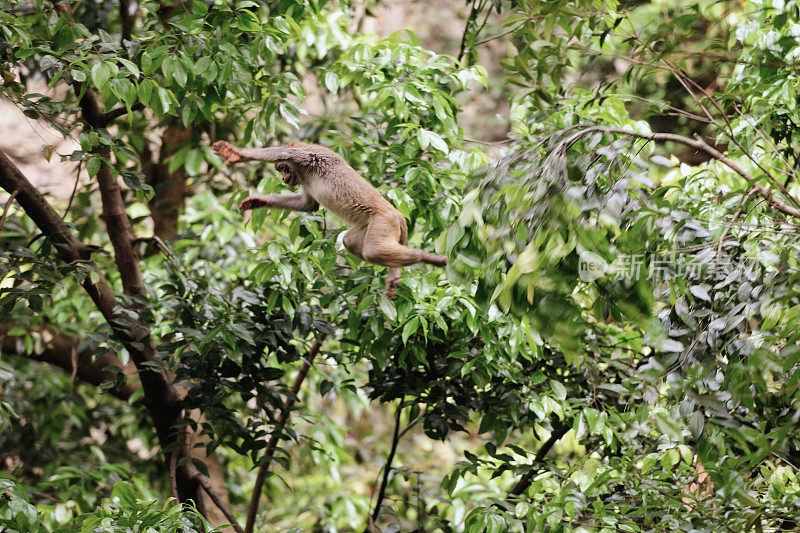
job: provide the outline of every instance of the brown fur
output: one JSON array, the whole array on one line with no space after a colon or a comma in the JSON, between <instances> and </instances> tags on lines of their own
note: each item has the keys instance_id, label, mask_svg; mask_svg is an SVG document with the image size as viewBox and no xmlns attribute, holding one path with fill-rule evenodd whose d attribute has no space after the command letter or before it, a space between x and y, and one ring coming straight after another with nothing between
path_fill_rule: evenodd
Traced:
<instances>
[{"instance_id":1,"label":"brown fur","mask_svg":"<svg viewBox=\"0 0 800 533\"><path fill-rule=\"evenodd\" d=\"M394 288L399 285L401 267L421 262L442 266L446 263L446 257L405 246L407 237L407 226L404 216L343 159L333 151L320 145L292 142L283 147L239 149L223 140L213 144L214 150L231 164L244 159L252 159L276 163L276 169L280 171L284 182L291 186L300 186L300 192L293 194L252 195L239 204L242 211L264 206L304 211L314 211L321 205L335 213L352 226L342 241L349 252L371 263L389 267L386 283L387 296L396 297Z\"/></svg>"}]
</instances>

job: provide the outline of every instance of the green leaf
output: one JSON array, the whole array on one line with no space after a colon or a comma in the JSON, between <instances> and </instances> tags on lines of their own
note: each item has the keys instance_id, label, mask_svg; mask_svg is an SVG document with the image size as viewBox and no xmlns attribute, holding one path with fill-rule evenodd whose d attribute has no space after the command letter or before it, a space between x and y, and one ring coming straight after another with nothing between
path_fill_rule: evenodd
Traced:
<instances>
[{"instance_id":1,"label":"green leaf","mask_svg":"<svg viewBox=\"0 0 800 533\"><path fill-rule=\"evenodd\" d=\"M123 78L112 79L110 84L113 93L123 102L129 107L135 103L137 99L137 89L135 85L127 79Z\"/></svg>"},{"instance_id":2,"label":"green leaf","mask_svg":"<svg viewBox=\"0 0 800 533\"><path fill-rule=\"evenodd\" d=\"M195 62L194 67L194 73L199 76L207 71L211 65L213 60L210 56L202 56Z\"/></svg>"},{"instance_id":3,"label":"green leaf","mask_svg":"<svg viewBox=\"0 0 800 533\"><path fill-rule=\"evenodd\" d=\"M335 73L331 72L327 72L324 79L325 81L325 85L329 92L333 93L337 93L339 88L339 78Z\"/></svg>"},{"instance_id":4,"label":"green leaf","mask_svg":"<svg viewBox=\"0 0 800 533\"><path fill-rule=\"evenodd\" d=\"M162 111L162 114L167 114L171 109L173 96L171 91L162 87L158 87L157 92Z\"/></svg>"},{"instance_id":5,"label":"green leaf","mask_svg":"<svg viewBox=\"0 0 800 533\"><path fill-rule=\"evenodd\" d=\"M244 31L255 32L261 32L262 30L261 24L255 14L249 11L241 11L235 20L238 28Z\"/></svg>"},{"instance_id":6,"label":"green leaf","mask_svg":"<svg viewBox=\"0 0 800 533\"><path fill-rule=\"evenodd\" d=\"M98 62L91 68L91 75L94 86L99 92L103 89L108 81L111 73L111 68L104 62Z\"/></svg>"},{"instance_id":7,"label":"green leaf","mask_svg":"<svg viewBox=\"0 0 800 533\"><path fill-rule=\"evenodd\" d=\"M93 177L97 174L99 170L102 163L100 159L96 157L90 157L86 162L86 169L88 174Z\"/></svg>"},{"instance_id":8,"label":"green leaf","mask_svg":"<svg viewBox=\"0 0 800 533\"><path fill-rule=\"evenodd\" d=\"M69 72L74 80L78 82L82 82L86 80L87 76L85 72L81 70L74 69Z\"/></svg>"},{"instance_id":9,"label":"green leaf","mask_svg":"<svg viewBox=\"0 0 800 533\"><path fill-rule=\"evenodd\" d=\"M695 438L699 438L703 431L705 423L705 418L700 411L695 411L690 418L689 423L689 427L690 431Z\"/></svg>"},{"instance_id":10,"label":"green leaf","mask_svg":"<svg viewBox=\"0 0 800 533\"><path fill-rule=\"evenodd\" d=\"M152 56L149 51L142 52L141 61L141 67L144 75L148 76L152 74L156 70L157 66L153 60Z\"/></svg>"},{"instance_id":11,"label":"green leaf","mask_svg":"<svg viewBox=\"0 0 800 533\"><path fill-rule=\"evenodd\" d=\"M201 166L205 160L204 154L201 149L196 148L188 150L186 157L185 166L187 173L191 176L198 174Z\"/></svg>"},{"instance_id":12,"label":"green leaf","mask_svg":"<svg viewBox=\"0 0 800 533\"><path fill-rule=\"evenodd\" d=\"M119 498L120 502L124 509L131 510L136 509L136 497L132 489L123 481L117 481L112 488L112 496Z\"/></svg>"},{"instance_id":13,"label":"green leaf","mask_svg":"<svg viewBox=\"0 0 800 533\"><path fill-rule=\"evenodd\" d=\"M403 344L407 344L408 339L418 330L420 323L419 316L415 316L405 324L403 328L402 334L402 338Z\"/></svg>"},{"instance_id":14,"label":"green leaf","mask_svg":"<svg viewBox=\"0 0 800 533\"><path fill-rule=\"evenodd\" d=\"M188 80L188 77L186 73L179 62L176 62L174 66L173 77L176 83L182 87L185 87Z\"/></svg>"},{"instance_id":15,"label":"green leaf","mask_svg":"<svg viewBox=\"0 0 800 533\"><path fill-rule=\"evenodd\" d=\"M140 73L139 68L132 62L126 59L122 58L118 58L118 61L123 64L130 73L135 77L139 77Z\"/></svg>"},{"instance_id":16,"label":"green leaf","mask_svg":"<svg viewBox=\"0 0 800 533\"><path fill-rule=\"evenodd\" d=\"M382 293L379 299L379 306L390 322L391 321L395 321L397 317L397 311L393 302L388 297L385 293Z\"/></svg>"},{"instance_id":17,"label":"green leaf","mask_svg":"<svg viewBox=\"0 0 800 533\"><path fill-rule=\"evenodd\" d=\"M550 385L557 399L562 400L562 401L566 399L567 393L566 389L563 384L559 382L554 380L550 380Z\"/></svg>"}]
</instances>

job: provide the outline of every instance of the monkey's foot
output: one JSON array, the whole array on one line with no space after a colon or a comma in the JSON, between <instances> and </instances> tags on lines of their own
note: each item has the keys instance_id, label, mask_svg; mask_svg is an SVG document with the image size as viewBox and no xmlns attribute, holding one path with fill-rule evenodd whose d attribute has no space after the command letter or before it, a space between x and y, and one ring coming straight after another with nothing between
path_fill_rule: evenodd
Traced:
<instances>
[{"instance_id":1,"label":"monkey's foot","mask_svg":"<svg viewBox=\"0 0 800 533\"><path fill-rule=\"evenodd\" d=\"M398 297L393 287L387 287L386 290L386 294L389 299L394 300Z\"/></svg>"},{"instance_id":2,"label":"monkey's foot","mask_svg":"<svg viewBox=\"0 0 800 533\"><path fill-rule=\"evenodd\" d=\"M388 274L385 283L386 293L389 298L393 300L397 298L396 293L394 289L400 285L400 277L399 272L393 273Z\"/></svg>"},{"instance_id":3,"label":"monkey's foot","mask_svg":"<svg viewBox=\"0 0 800 533\"><path fill-rule=\"evenodd\" d=\"M212 148L217 154L226 159L226 164L232 164L241 160L242 158L241 150L233 145L225 141L216 141L212 146Z\"/></svg>"},{"instance_id":4,"label":"monkey's foot","mask_svg":"<svg viewBox=\"0 0 800 533\"><path fill-rule=\"evenodd\" d=\"M265 207L270 205L265 196L254 195L245 199L240 203L239 208L241 211L245 211L254 209L260 207Z\"/></svg>"}]
</instances>

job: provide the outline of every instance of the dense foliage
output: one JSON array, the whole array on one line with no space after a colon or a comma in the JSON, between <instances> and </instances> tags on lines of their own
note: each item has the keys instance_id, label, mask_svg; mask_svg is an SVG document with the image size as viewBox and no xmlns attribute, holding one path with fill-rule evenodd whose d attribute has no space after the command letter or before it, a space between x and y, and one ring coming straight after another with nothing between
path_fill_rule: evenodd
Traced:
<instances>
[{"instance_id":1,"label":"dense foliage","mask_svg":"<svg viewBox=\"0 0 800 533\"><path fill-rule=\"evenodd\" d=\"M36 2L0 2L0 95L80 144L72 154L43 145L43 156L77 164L75 191L67 198L46 198L0 153L0 185L6 192L0 232L0 531L197 531L238 521L238 530L389 531L604 531L797 529L800 461L800 349L797 238L800 203L797 59L800 55L800 2L716 1L629 2L586 0L468 2L461 48L407 31L380 38L359 31L375 4L288 1ZM384 270L343 252L341 221L324 211L299 215L261 209L244 219L235 207L251 188L273 193L285 187L271 166L251 164L227 168L208 148L215 139L264 146L299 139L330 146L373 183L408 219L410 245L448 255L447 268L405 268L396 301L384 295ZM492 98L508 102L505 139L480 139L485 119L474 116L475 101ZM269 505L259 505L263 476Z\"/></svg>"}]
</instances>

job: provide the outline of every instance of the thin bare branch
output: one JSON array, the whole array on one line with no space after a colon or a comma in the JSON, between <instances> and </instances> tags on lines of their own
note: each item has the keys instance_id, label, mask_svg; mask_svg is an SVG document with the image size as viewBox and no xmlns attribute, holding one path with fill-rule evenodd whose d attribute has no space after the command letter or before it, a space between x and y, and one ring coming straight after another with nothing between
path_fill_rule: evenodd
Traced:
<instances>
[{"instance_id":1,"label":"thin bare branch","mask_svg":"<svg viewBox=\"0 0 800 533\"><path fill-rule=\"evenodd\" d=\"M390 451L387 457L386 462L383 468L383 475L377 498L374 509L368 521L365 533L369 533L379 516L391 473L393 460L395 456L399 441L401 437L399 431L401 415L402 415L402 403L396 408L395 424Z\"/></svg>"},{"instance_id":2,"label":"thin bare branch","mask_svg":"<svg viewBox=\"0 0 800 533\"><path fill-rule=\"evenodd\" d=\"M144 242L149 244L155 247L161 251L165 255L169 258L173 260L176 258L164 241L158 235L154 235L149 237L137 237L132 240L132 244L136 244Z\"/></svg>"},{"instance_id":3,"label":"thin bare branch","mask_svg":"<svg viewBox=\"0 0 800 533\"><path fill-rule=\"evenodd\" d=\"M257 476L248 509L248 514L244 533L252 533L258 508L263 485L278 443L290 416L291 410L295 404L297 395L326 336L324 333L319 333L317 338L309 349L306 358L297 375L290 390L291 394L287 399L280 411L277 422L264 451L264 455Z\"/></svg>"},{"instance_id":4,"label":"thin bare branch","mask_svg":"<svg viewBox=\"0 0 800 533\"><path fill-rule=\"evenodd\" d=\"M719 256L723 249L724 240L729 233L733 225L735 224L743 209L747 204L752 196L758 191L754 188L746 195L742 199L734 215L730 221L726 226L718 242L717 253Z\"/></svg>"},{"instance_id":5,"label":"thin bare branch","mask_svg":"<svg viewBox=\"0 0 800 533\"><path fill-rule=\"evenodd\" d=\"M208 478L199 471L194 465L192 461L191 455L187 450L186 468L190 478L199 484L218 508L223 514L237 533L244 533L244 531L238 522L230 509L216 491Z\"/></svg>"},{"instance_id":6,"label":"thin bare branch","mask_svg":"<svg viewBox=\"0 0 800 533\"><path fill-rule=\"evenodd\" d=\"M3 212L1 217L0 215L0 229L2 229L6 219L8 212L13 201L19 192L18 190L14 190L10 195L6 203Z\"/></svg>"}]
</instances>

